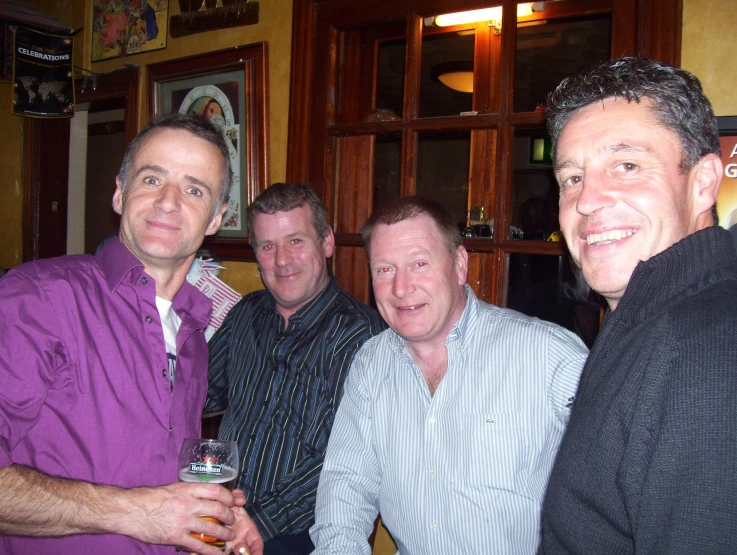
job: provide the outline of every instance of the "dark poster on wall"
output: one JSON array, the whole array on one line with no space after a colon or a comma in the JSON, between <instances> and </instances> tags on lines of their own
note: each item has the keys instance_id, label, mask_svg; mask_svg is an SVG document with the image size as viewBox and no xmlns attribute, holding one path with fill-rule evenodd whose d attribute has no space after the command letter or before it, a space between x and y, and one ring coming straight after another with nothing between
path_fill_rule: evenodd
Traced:
<instances>
[{"instance_id":1,"label":"dark poster on wall","mask_svg":"<svg viewBox=\"0 0 737 555\"><path fill-rule=\"evenodd\" d=\"M72 37L45 33L18 26L15 31L13 73L13 95L12 112L18 115L51 118L62 117L72 117L74 113L74 94L72 64Z\"/></svg>"}]
</instances>

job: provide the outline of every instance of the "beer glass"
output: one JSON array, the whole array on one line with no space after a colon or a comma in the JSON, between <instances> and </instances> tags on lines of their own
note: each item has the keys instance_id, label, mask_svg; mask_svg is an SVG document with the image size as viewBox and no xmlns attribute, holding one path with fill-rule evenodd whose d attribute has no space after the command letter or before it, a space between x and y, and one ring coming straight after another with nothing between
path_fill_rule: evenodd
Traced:
<instances>
[{"instance_id":1,"label":"beer glass","mask_svg":"<svg viewBox=\"0 0 737 555\"><path fill-rule=\"evenodd\" d=\"M219 484L232 491L238 475L239 465L239 457L237 444L232 441L209 439L185 439L180 452L178 462L178 472L179 480L183 482L206 483ZM226 542L212 536L190 531L190 535L214 546L224 548ZM207 516L202 516L203 519L222 524L218 519Z\"/></svg>"}]
</instances>

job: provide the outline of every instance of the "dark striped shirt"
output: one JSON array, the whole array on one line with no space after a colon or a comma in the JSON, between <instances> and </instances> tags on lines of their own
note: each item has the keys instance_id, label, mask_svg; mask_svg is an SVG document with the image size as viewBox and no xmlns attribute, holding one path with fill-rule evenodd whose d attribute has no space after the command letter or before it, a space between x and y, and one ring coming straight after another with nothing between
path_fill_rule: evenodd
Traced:
<instances>
[{"instance_id":1,"label":"dark striped shirt","mask_svg":"<svg viewBox=\"0 0 737 555\"><path fill-rule=\"evenodd\" d=\"M247 509L265 540L279 535L296 533L306 529L314 522L315 496L328 439L347 372L355 354L368 338L380 332L385 326L376 312L344 291L331 279L325 290L291 317L287 328L271 294L265 290L249 294L230 311L222 326L210 341L209 389L206 410L210 411L227 408L219 431L220 438L237 441L240 453L241 467L237 486L244 490L248 500Z\"/></svg>"}]
</instances>

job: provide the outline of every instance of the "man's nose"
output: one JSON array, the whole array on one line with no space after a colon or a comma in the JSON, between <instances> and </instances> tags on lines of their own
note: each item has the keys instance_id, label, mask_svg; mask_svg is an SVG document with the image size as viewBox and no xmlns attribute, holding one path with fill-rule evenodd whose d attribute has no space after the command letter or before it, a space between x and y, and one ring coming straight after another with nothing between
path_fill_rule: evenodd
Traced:
<instances>
[{"instance_id":1,"label":"man's nose","mask_svg":"<svg viewBox=\"0 0 737 555\"><path fill-rule=\"evenodd\" d=\"M175 212L180 210L181 203L179 187L173 183L168 183L162 187L155 202L155 206L165 212Z\"/></svg>"},{"instance_id":2,"label":"man's nose","mask_svg":"<svg viewBox=\"0 0 737 555\"><path fill-rule=\"evenodd\" d=\"M582 187L576 203L577 210L580 214L587 215L591 215L603 208L614 206L616 200L612 193L611 182L609 178L603 172L596 170L592 170L585 173Z\"/></svg>"},{"instance_id":3,"label":"man's nose","mask_svg":"<svg viewBox=\"0 0 737 555\"><path fill-rule=\"evenodd\" d=\"M396 297L403 298L407 295L412 292L413 288L412 281L410 274L407 270L401 269L397 269L393 282L393 292Z\"/></svg>"},{"instance_id":4,"label":"man's nose","mask_svg":"<svg viewBox=\"0 0 737 555\"><path fill-rule=\"evenodd\" d=\"M276 247L275 261L278 266L286 266L293 261L293 256L290 248L286 245L281 245Z\"/></svg>"}]
</instances>

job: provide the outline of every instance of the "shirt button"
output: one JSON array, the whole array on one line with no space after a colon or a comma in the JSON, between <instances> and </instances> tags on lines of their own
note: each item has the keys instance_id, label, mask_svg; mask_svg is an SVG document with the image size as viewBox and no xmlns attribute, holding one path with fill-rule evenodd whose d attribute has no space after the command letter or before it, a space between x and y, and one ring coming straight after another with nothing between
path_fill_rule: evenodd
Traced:
<instances>
[{"instance_id":1,"label":"shirt button","mask_svg":"<svg viewBox=\"0 0 737 555\"><path fill-rule=\"evenodd\" d=\"M165 377L167 376L167 372L166 369L162 369L162 376Z\"/></svg>"},{"instance_id":2,"label":"shirt button","mask_svg":"<svg viewBox=\"0 0 737 555\"><path fill-rule=\"evenodd\" d=\"M433 468L431 468L429 472L431 476L434 476L435 474L435 469Z\"/></svg>"},{"instance_id":3,"label":"shirt button","mask_svg":"<svg viewBox=\"0 0 737 555\"><path fill-rule=\"evenodd\" d=\"M142 277L141 280L141 284L145 285L149 282L148 281L146 277Z\"/></svg>"},{"instance_id":4,"label":"shirt button","mask_svg":"<svg viewBox=\"0 0 737 555\"><path fill-rule=\"evenodd\" d=\"M173 427L171 427L170 426L169 431L170 434L173 433Z\"/></svg>"},{"instance_id":5,"label":"shirt button","mask_svg":"<svg viewBox=\"0 0 737 555\"><path fill-rule=\"evenodd\" d=\"M434 424L436 423L436 419L433 415L433 417L430 417L429 422L430 424Z\"/></svg>"},{"instance_id":6,"label":"shirt button","mask_svg":"<svg viewBox=\"0 0 737 555\"><path fill-rule=\"evenodd\" d=\"M147 323L152 323L153 319L151 316L146 316L145 320L146 320Z\"/></svg>"},{"instance_id":7,"label":"shirt button","mask_svg":"<svg viewBox=\"0 0 737 555\"><path fill-rule=\"evenodd\" d=\"M437 523L433 522L432 524L432 528L434 532L436 532L438 528L438 527Z\"/></svg>"},{"instance_id":8,"label":"shirt button","mask_svg":"<svg viewBox=\"0 0 737 555\"><path fill-rule=\"evenodd\" d=\"M253 441L256 439L256 435L255 434L251 434L253 435L250 435L250 440Z\"/></svg>"}]
</instances>

